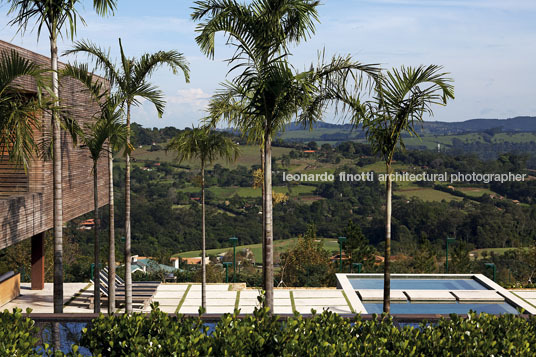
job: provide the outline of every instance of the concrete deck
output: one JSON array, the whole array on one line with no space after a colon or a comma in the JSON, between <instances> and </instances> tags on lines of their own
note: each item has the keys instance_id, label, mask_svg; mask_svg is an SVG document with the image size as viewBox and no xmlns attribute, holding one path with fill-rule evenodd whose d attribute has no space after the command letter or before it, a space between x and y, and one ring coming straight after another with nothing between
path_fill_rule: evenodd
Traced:
<instances>
[{"instance_id":1,"label":"concrete deck","mask_svg":"<svg viewBox=\"0 0 536 357\"><path fill-rule=\"evenodd\" d=\"M311 309L321 312L325 310L341 313L350 314L360 306L351 306L342 289L326 288L314 288L308 289L292 288L274 289L274 309L276 314L291 314L295 311L302 313L311 313ZM236 307L243 313L252 313L254 309L260 305L258 300L260 290L234 286L230 284L207 284L206 313L212 314L225 313L232 313ZM153 301L159 304L161 310L168 313L197 314L201 303L201 284L161 284L158 288ZM21 296L0 308L11 310L16 307L23 309L30 308L36 313L53 313L53 284L47 283L44 290L30 290L30 283L21 283ZM89 307L89 299L93 294L93 285L86 283L65 283L64 288L64 313L87 313L93 311ZM101 311L107 311L104 306ZM144 310L149 311L150 307Z\"/></svg>"},{"instance_id":2,"label":"concrete deck","mask_svg":"<svg viewBox=\"0 0 536 357\"><path fill-rule=\"evenodd\" d=\"M383 297L384 291L381 289L370 289L366 290L358 290L358 293L362 301L383 301ZM391 290L390 295L391 301L407 301L407 297L402 290Z\"/></svg>"},{"instance_id":3,"label":"concrete deck","mask_svg":"<svg viewBox=\"0 0 536 357\"><path fill-rule=\"evenodd\" d=\"M522 299L528 303L536 308L536 289L529 290L523 289L525 290L510 290L513 294Z\"/></svg>"}]
</instances>

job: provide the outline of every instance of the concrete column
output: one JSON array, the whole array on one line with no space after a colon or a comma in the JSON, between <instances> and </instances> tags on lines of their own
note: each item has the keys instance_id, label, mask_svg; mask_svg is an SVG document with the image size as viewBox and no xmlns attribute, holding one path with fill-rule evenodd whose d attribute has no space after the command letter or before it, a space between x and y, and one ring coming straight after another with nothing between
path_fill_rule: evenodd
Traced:
<instances>
[{"instance_id":1,"label":"concrete column","mask_svg":"<svg viewBox=\"0 0 536 357\"><path fill-rule=\"evenodd\" d=\"M43 290L45 281L45 271L44 267L45 261L44 252L45 254L44 244L44 240L45 232L36 235L31 238L31 290Z\"/></svg>"}]
</instances>

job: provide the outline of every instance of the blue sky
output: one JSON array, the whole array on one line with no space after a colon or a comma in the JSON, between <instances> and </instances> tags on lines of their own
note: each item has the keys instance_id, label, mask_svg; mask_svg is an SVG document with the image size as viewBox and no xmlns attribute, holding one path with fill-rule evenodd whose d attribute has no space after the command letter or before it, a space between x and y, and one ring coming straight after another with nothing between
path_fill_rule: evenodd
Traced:
<instances>
[{"instance_id":1,"label":"blue sky","mask_svg":"<svg viewBox=\"0 0 536 357\"><path fill-rule=\"evenodd\" d=\"M298 69L302 69L312 62L316 62L318 50L325 48L327 54L349 54L363 63L379 63L386 67L405 65L434 64L443 65L455 80L456 99L444 108L438 108L432 120L457 121L475 118L506 118L521 115L536 115L536 24L536 1L530 0L324 0L319 10L321 23L317 25L316 35L306 43L294 48L291 61ZM182 128L197 123L209 98L226 76L227 66L224 60L230 53L222 38L217 39L216 57L214 61L208 60L199 50L195 42L195 25L189 17L193 0L120 0L115 17L99 18L92 13L91 1L85 0L82 12L88 27L79 26L77 39L88 39L106 48L111 48L114 56L118 47L118 40L121 36L127 56L139 56L145 52L174 49L185 54L191 65L191 82L186 84L183 77L173 75L165 69L157 71L152 79L165 93L168 102L164 118L158 119L153 107L146 104L134 110L132 119L146 127L176 126ZM48 39L45 33L38 42L35 33L28 33L23 37L8 25L7 6L0 7L0 38L45 55L49 54ZM71 42L66 38L60 42L60 51L70 48ZM334 119L328 115L325 120L333 123ZM76 59L63 57L63 61Z\"/></svg>"}]
</instances>

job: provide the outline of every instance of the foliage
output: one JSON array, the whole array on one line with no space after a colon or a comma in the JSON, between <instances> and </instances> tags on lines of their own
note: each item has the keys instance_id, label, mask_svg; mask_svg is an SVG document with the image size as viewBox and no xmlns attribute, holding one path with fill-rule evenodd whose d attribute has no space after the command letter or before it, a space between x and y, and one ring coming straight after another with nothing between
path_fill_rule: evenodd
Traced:
<instances>
[{"instance_id":1,"label":"foliage","mask_svg":"<svg viewBox=\"0 0 536 357\"><path fill-rule=\"evenodd\" d=\"M13 49L10 53L2 53L0 59L0 152L7 153L9 161L23 166L26 171L30 161L38 152L38 143L34 140L33 131L41 128L40 114L46 106L41 97L42 90L48 90L47 82L44 77L47 71L29 60L23 58ZM23 76L28 76L35 80L38 95L34 96L23 93L17 82Z\"/></svg>"},{"instance_id":2,"label":"foliage","mask_svg":"<svg viewBox=\"0 0 536 357\"><path fill-rule=\"evenodd\" d=\"M89 328L84 328L81 343L95 355L116 356L134 355L145 356L168 356L177 355L204 356L210 354L210 348L207 342L207 328L199 318L178 316L173 317L156 309L157 305L153 305L151 313L147 316L137 313L130 315L114 315L107 317L103 315L93 321Z\"/></svg>"},{"instance_id":3,"label":"foliage","mask_svg":"<svg viewBox=\"0 0 536 357\"><path fill-rule=\"evenodd\" d=\"M280 280L284 282L286 286L324 286L333 284L334 274L334 270L330 260L329 252L323 248L323 242L316 239L316 227L312 224L303 237L299 237L295 246L286 252L281 254L281 267Z\"/></svg>"},{"instance_id":4,"label":"foliage","mask_svg":"<svg viewBox=\"0 0 536 357\"><path fill-rule=\"evenodd\" d=\"M166 356L170 355L207 356L244 356L363 355L386 356L432 356L445 354L473 356L508 355L530 355L536 347L536 318L525 319L511 314L503 315L471 314L466 318L453 315L434 324L423 323L418 326L398 327L389 316L375 316L369 321L357 316L349 320L329 311L306 318L296 314L283 322L263 308L256 308L253 314L240 319L236 314L224 314L211 333L198 317L171 316L154 309L149 316L140 314L100 317L83 331L82 343L95 354L101 353L106 356L137 355Z\"/></svg>"},{"instance_id":5,"label":"foliage","mask_svg":"<svg viewBox=\"0 0 536 357\"><path fill-rule=\"evenodd\" d=\"M25 356L34 354L34 348L38 341L37 335L38 333L38 329L35 325L34 321L27 317L23 316L22 310L18 309L13 309L13 312L9 312L7 309L0 313L0 355L5 356ZM28 308L27 313L32 312Z\"/></svg>"},{"instance_id":6,"label":"foliage","mask_svg":"<svg viewBox=\"0 0 536 357\"><path fill-rule=\"evenodd\" d=\"M364 235L359 225L350 220L347 227L345 231L345 236L347 240L344 244L345 251L350 252L351 262L354 263L361 263L365 267L370 269L375 262L375 249L371 246L369 242Z\"/></svg>"}]
</instances>

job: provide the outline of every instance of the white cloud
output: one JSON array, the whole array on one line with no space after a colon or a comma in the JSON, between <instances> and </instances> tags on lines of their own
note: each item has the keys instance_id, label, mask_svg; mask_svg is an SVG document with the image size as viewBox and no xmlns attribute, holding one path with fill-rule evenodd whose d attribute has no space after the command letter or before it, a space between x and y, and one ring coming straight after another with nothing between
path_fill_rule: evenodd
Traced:
<instances>
[{"instance_id":1,"label":"white cloud","mask_svg":"<svg viewBox=\"0 0 536 357\"><path fill-rule=\"evenodd\" d=\"M209 94L205 93L203 89L199 88L191 88L187 89L183 89L177 90L177 95L167 96L167 102L175 104L185 104L191 107L192 109L201 110L205 109L208 103L210 96Z\"/></svg>"}]
</instances>

